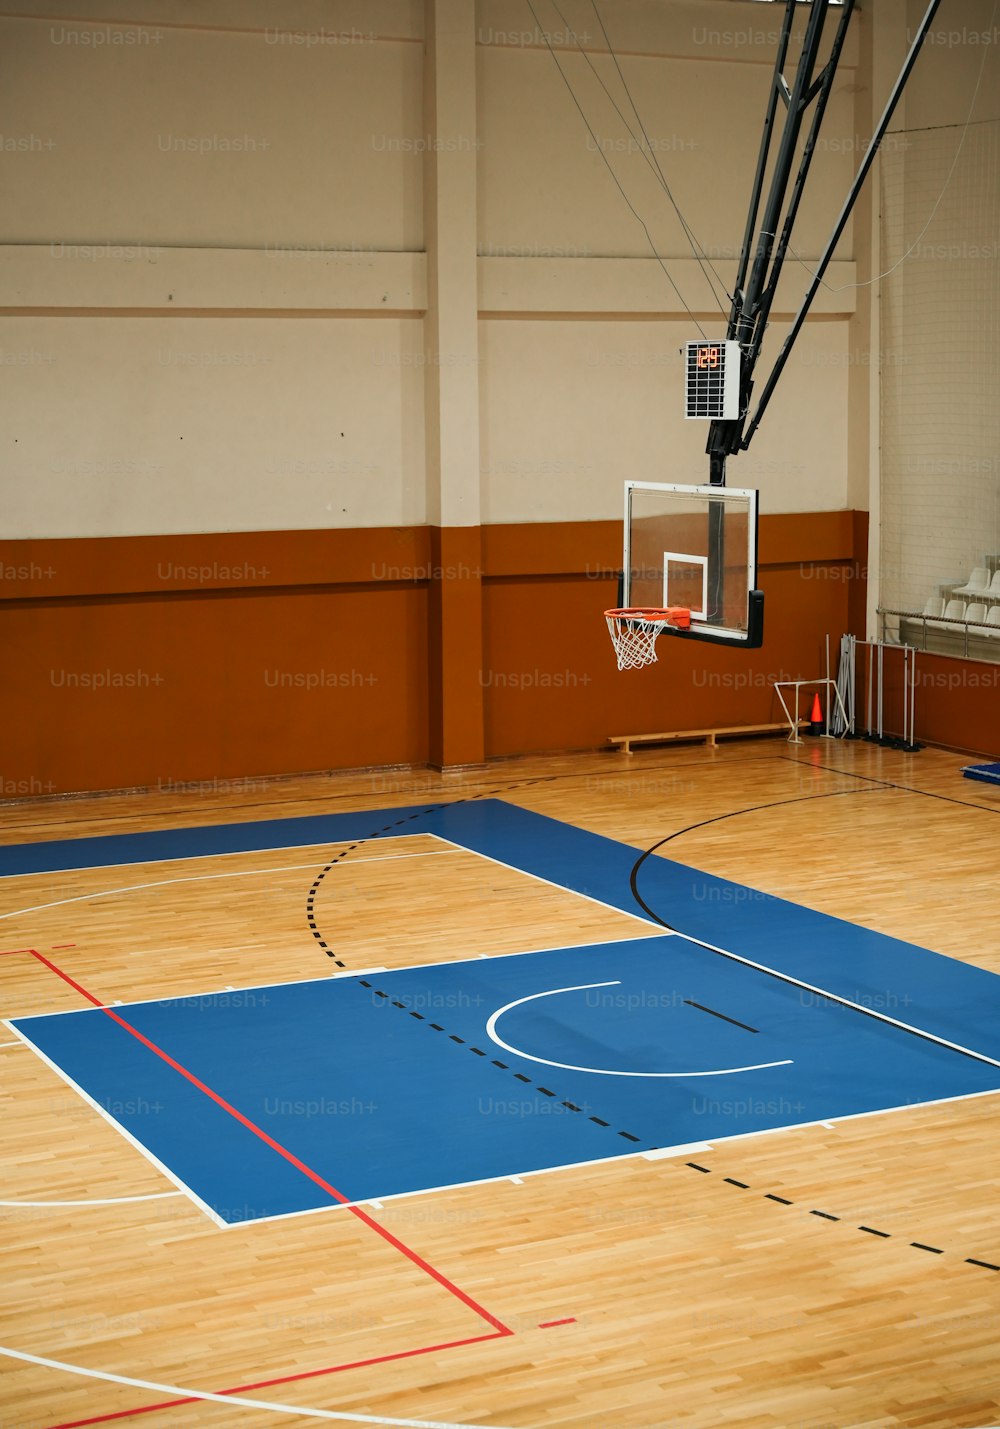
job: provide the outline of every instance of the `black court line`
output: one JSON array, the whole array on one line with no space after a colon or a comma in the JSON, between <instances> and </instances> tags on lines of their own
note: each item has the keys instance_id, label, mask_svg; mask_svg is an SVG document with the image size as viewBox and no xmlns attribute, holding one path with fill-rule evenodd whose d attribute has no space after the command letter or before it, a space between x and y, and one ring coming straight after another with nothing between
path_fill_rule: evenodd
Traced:
<instances>
[{"instance_id":1,"label":"black court line","mask_svg":"<svg viewBox=\"0 0 1000 1429\"><path fill-rule=\"evenodd\" d=\"M532 777L515 783L467 794L457 799L429 804L372 830L368 834L341 848L321 870L309 889L306 901L306 919L311 933L327 956L332 959L337 967L346 971L348 966L329 945L322 935L315 914L315 903L320 888L328 873L352 852L387 834L394 836L394 830L442 809L542 783L552 782L556 776L541 775ZM384 810L383 813L390 813L394 810Z\"/></svg>"},{"instance_id":2,"label":"black court line","mask_svg":"<svg viewBox=\"0 0 1000 1429\"><path fill-rule=\"evenodd\" d=\"M642 755L642 768L616 768L605 772L563 773L545 776L548 783L578 780L645 778L649 774L676 774L679 769L720 768L720 761L711 758L658 763L646 762L653 757L647 752ZM199 805L196 811L199 817L210 813L227 814L252 809L272 810L286 806L300 807L304 803L327 803L368 797L363 790L305 793L277 799L262 799L235 805ZM131 788L67 795L52 793L30 798L0 799L0 810L7 811L37 804L47 807L67 799L104 800L126 796L152 796L162 792L153 785L138 789ZM410 789L395 787L378 792L401 796L444 795L449 792L445 783L431 791L426 784ZM7 831L49 830L53 825L51 821L32 819L27 822L5 825ZM787 757L773 754L755 753L726 761L739 766ZM166 817L191 813L193 809L180 806L157 809L149 816L159 821ZM59 819L58 828L70 828L77 824L92 825L96 814L88 813L73 819ZM102 826L135 821L135 814L110 815L101 811ZM310 779L310 775L275 775L270 781L265 777L259 782L280 785L296 779ZM484 797L486 792L473 785L459 786L467 799ZM357 771L344 770L318 777L357 777ZM522 787L520 783L489 791L490 795ZM696 752L693 748L677 746L673 754ZM725 748L737 750L742 742L733 740ZM601 751L616 760L620 758L617 752ZM924 792L904 786L893 786L917 793ZM759 740L744 742L755 748ZM791 760L810 768L804 761ZM158 821L149 827L159 826ZM974 808L983 806L968 804Z\"/></svg>"},{"instance_id":3,"label":"black court line","mask_svg":"<svg viewBox=\"0 0 1000 1429\"><path fill-rule=\"evenodd\" d=\"M725 949L714 946L667 923L642 898L637 889L638 872L647 859L666 843L695 829L747 813L806 801L880 791L876 788L863 790L843 790L830 793L803 796L732 811L689 826L663 838L638 857L630 872L630 885L633 896L649 917L667 930L682 937L688 942L714 954L745 965L787 984L801 988L860 1014L979 1062L1000 1068L1000 1061L949 1041L925 1030L915 1027L825 989L818 988L789 974L773 969ZM903 792L912 792L900 786L887 785Z\"/></svg>"},{"instance_id":4,"label":"black court line","mask_svg":"<svg viewBox=\"0 0 1000 1429\"><path fill-rule=\"evenodd\" d=\"M406 1012L411 1017L422 1022L431 1029L445 1034L448 1039L476 1056L485 1057L486 1053L456 1034L449 1034L443 1025L426 1020L422 1014L407 1008L406 1004L390 997L388 993L379 989L365 977L357 977L357 985L370 991L374 998L383 999L382 1005L391 1006ZM491 1064L502 1071L511 1073L522 1085L536 1090L545 1097L559 1100L560 1104L568 1110L583 1116L588 1120L604 1129L615 1130L608 1121L590 1113L590 1106L581 1106L559 1097L557 1093L546 1087L534 1082L525 1073L513 1071L510 1065L496 1059L491 1059ZM625 1130L616 1130L616 1135L636 1145L642 1144L643 1139ZM648 1149L655 1150L657 1146L648 1144Z\"/></svg>"},{"instance_id":5,"label":"black court line","mask_svg":"<svg viewBox=\"0 0 1000 1429\"><path fill-rule=\"evenodd\" d=\"M759 1033L759 1029L754 1028L740 1021L692 1000L685 999L684 1004L695 1008L743 1029L755 1034Z\"/></svg>"},{"instance_id":6,"label":"black court line","mask_svg":"<svg viewBox=\"0 0 1000 1429\"><path fill-rule=\"evenodd\" d=\"M923 794L928 792L872 777L800 760L788 755L777 755L779 759L807 768L820 768L827 772L861 781L868 785L867 789L840 790L773 801L764 804L730 812L686 827L666 837L646 850L634 864L630 874L630 888L635 899L651 919L671 932L679 932L656 914L639 895L636 882L639 869L645 860L665 844L684 834L713 823L743 814L795 803L867 792L876 792L886 788L901 792ZM346 967L323 939L315 920L314 904L320 883L337 863L355 849L405 823L445 806L442 802L424 807L405 818L386 825L339 852L322 871L310 890L307 900L307 920L314 936L324 950L341 968ZM535 784L582 776L570 775L538 776L487 791L480 790L448 802L463 803L531 786ZM927 1040L944 1043L933 1035L880 1016L856 1004L829 994L823 994L852 1009L899 1027ZM690 1000L685 1000L687 1004L755 1033L759 1030ZM689 941L709 951L741 961L747 961L682 933ZM966 1257L964 1263L1000 1272L999 1266L978 1258ZM891 1239L891 1233L860 1225L860 1231L878 1238ZM979 808L983 806L939 795L926 794L946 802L957 803L964 807ZM840 1222L840 1217L817 1209L811 1209L809 1214L833 1222ZM943 1250L913 1241L910 1246L932 1254L944 1254ZM765 1198L782 1205L794 1205L793 1201L772 1193L764 1193ZM798 980L765 968L758 969L785 981L794 983ZM951 1048L980 1061L994 1061L964 1049L956 1047ZM625 1131L618 1131L618 1135L636 1145L641 1139ZM704 1174L711 1174L711 1169L688 1161L689 1168ZM599 1126L610 1129L610 1124L593 1114L587 1118ZM749 1184L726 1176L727 1182L742 1189L750 1189ZM565 1100L562 1104L572 1111L579 1112L583 1110ZM522 1074L515 1074L519 1081L531 1085L530 1079ZM494 1059L493 1064L503 1070L510 1070L506 1064ZM538 1087L544 1096L555 1096L549 1089ZM659 772L677 766L656 766ZM469 1048L479 1056L486 1055L477 1048ZM428 1024L436 1030L445 1031L438 1024ZM455 1042L461 1043L463 1039L452 1037ZM424 1020L418 1013L410 1015ZM614 771L623 774L631 771ZM987 808L987 813L997 811ZM403 1006L396 1001L395 1006Z\"/></svg>"},{"instance_id":7,"label":"black court line","mask_svg":"<svg viewBox=\"0 0 1000 1429\"><path fill-rule=\"evenodd\" d=\"M403 778L384 790L355 790L304 793L276 799L263 798L247 803L197 806L198 817L208 814L230 814L252 809L275 810L286 806L299 807L304 803L327 803L348 800L353 802L380 793L403 797L443 796L450 791L444 782L432 789L428 787L429 779L418 785L420 772L417 767L412 788L402 788ZM679 768L719 767L719 761L712 758L680 761L676 759L662 763L647 762L652 756L644 754L641 769L622 767L603 772L562 773L545 776L546 782L644 777L649 774L676 774ZM39 804L47 808L68 800L105 800L127 796L153 796L165 792L152 786L65 795L52 792L31 798L20 797L0 798L0 811L11 811ZM340 770L317 776L306 774L263 776L256 783L280 786L299 779L322 778L357 778L358 770ZM486 792L473 783L455 788L468 800L524 787L523 781ZM4 825L7 832L51 829L53 821L31 819L27 822ZM195 810L180 805L152 810L153 828L165 817L188 814ZM92 825L97 814L85 813L78 818L58 820L58 828L70 828L77 824ZM741 765L757 762L773 762L774 754L754 753L728 762ZM102 809L100 816L102 826L134 821L136 814L108 815ZM620 757L616 751L599 751L615 761ZM678 747L673 753L694 753L692 747ZM740 742L734 740L727 748L738 748ZM193 789L190 798L198 797Z\"/></svg>"},{"instance_id":8,"label":"black court line","mask_svg":"<svg viewBox=\"0 0 1000 1429\"><path fill-rule=\"evenodd\" d=\"M999 809L833 767L776 753L754 753L743 757L732 757L725 762L741 766L780 759L808 769L819 769L848 777L997 814ZM598 773L563 773L546 776L548 783L579 780L644 778L651 774L676 774L680 769L721 767L720 761L714 758L653 763L648 751L643 753L641 767L617 768ZM256 808L271 810L287 805L300 806L305 802L333 802L366 797L361 790L305 793L277 800L263 799L250 803L198 806L199 816L209 813L230 814ZM153 795L160 791L151 786L141 789L119 789L70 796L55 794L41 795L34 799L0 799L0 810L10 810L37 803L46 806L66 798L105 799L127 795ZM33 819L27 822L7 825L8 831L50 829L52 822ZM93 824L95 815L88 812L77 819L59 819L59 828ZM191 809L179 806L155 810L155 819L190 813ZM135 814L107 815L101 812L102 825L134 821ZM425 786L411 789L393 788L385 793L420 796L432 792ZM761 743L773 743L777 740L752 740L727 742L726 749L738 750L743 742L755 749ZM271 782L277 786L309 775L276 775ZM356 771L335 771L333 777L351 777ZM468 799L484 797L484 790L464 795ZM675 754L696 752L690 747L677 747ZM489 792L493 794L524 786L518 784ZM435 793L446 794L448 788L443 784ZM620 754L609 751L609 757L618 761Z\"/></svg>"},{"instance_id":9,"label":"black court line","mask_svg":"<svg viewBox=\"0 0 1000 1429\"><path fill-rule=\"evenodd\" d=\"M639 893L637 883L639 871L648 858L666 844L683 835L718 822L760 811L814 800L858 795L868 790L847 789L822 793L797 796L733 810L682 828L666 836L644 851L636 861L630 873L630 889L635 900L650 918L669 931L682 932L662 919L643 899Z\"/></svg>"},{"instance_id":10,"label":"black court line","mask_svg":"<svg viewBox=\"0 0 1000 1429\"><path fill-rule=\"evenodd\" d=\"M858 1231L879 1239L886 1240L894 1238L893 1233L862 1224L855 1227ZM1000 1266L977 1257L963 1257L963 1263L1000 1273ZM846 1224L840 1216L815 1208L810 1208L807 1214L832 1223ZM945 1249L920 1242L912 1241L908 1243L910 1247L935 1255L946 1255ZM765 1192L763 1198L784 1206L792 1206L796 1204L793 1200L770 1192ZM724 1182L740 1189L754 1189L748 1184L730 1176L721 1176ZM703 1174L713 1174L713 1169L688 1160L685 1164L688 1168Z\"/></svg>"},{"instance_id":11,"label":"black court line","mask_svg":"<svg viewBox=\"0 0 1000 1429\"><path fill-rule=\"evenodd\" d=\"M348 967L323 937L317 921L315 905L319 890L328 873L354 851L387 834L392 837L397 828L443 808L554 781L558 776L542 775L465 795L454 800L426 805L414 812L393 820L340 849L321 870L309 889L306 901L306 918L310 931L320 947L336 966L346 971ZM469 1044L460 1035L447 1033L443 1025L431 1022L362 977L357 982L387 1004L404 1011L433 1030L445 1033L448 1040L480 1057L487 1056L483 1050ZM591 1122L604 1129L614 1130L608 1121L589 1113L589 1109L560 1098L561 1105L571 1112L585 1116ZM555 1093L532 1082L531 1078L520 1072L511 1072L516 1080L548 1097L556 1097ZM643 1138L625 1130L617 1130L614 1134L637 1146L643 1144ZM503 1071L513 1071L508 1065L492 1058L492 1065ZM648 1149L658 1149L657 1144L646 1139Z\"/></svg>"},{"instance_id":12,"label":"black court line","mask_svg":"<svg viewBox=\"0 0 1000 1429\"><path fill-rule=\"evenodd\" d=\"M851 771L838 769L828 765L797 759L793 756L782 754L776 758L792 763L801 768L818 769L843 776L860 780L885 788L917 795L989 813L1000 813L1000 808L979 804L934 792L897 783L893 781Z\"/></svg>"}]
</instances>

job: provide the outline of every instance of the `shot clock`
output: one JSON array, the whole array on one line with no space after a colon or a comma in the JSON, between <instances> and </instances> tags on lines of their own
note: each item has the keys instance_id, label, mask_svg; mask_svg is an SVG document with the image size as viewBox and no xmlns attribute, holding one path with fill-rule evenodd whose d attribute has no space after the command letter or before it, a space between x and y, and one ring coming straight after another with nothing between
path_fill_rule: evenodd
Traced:
<instances>
[{"instance_id":1,"label":"shot clock","mask_svg":"<svg viewBox=\"0 0 1000 1429\"><path fill-rule=\"evenodd\" d=\"M733 419L739 416L740 358L740 344L731 340L702 340L688 342L685 346L685 417L689 419Z\"/></svg>"}]
</instances>

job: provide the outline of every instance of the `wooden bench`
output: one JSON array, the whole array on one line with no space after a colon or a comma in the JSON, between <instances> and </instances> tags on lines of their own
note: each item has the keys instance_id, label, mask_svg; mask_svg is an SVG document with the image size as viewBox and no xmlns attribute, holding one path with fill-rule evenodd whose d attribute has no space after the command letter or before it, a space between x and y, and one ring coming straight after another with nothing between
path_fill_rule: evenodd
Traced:
<instances>
[{"instance_id":1,"label":"wooden bench","mask_svg":"<svg viewBox=\"0 0 1000 1429\"><path fill-rule=\"evenodd\" d=\"M708 729L610 736L609 743L620 748L626 754L631 755L633 745L662 743L676 741L701 741L714 748L720 737L788 732L789 728L788 722L779 722ZM804 720L799 723L799 728L807 728L810 722Z\"/></svg>"}]
</instances>

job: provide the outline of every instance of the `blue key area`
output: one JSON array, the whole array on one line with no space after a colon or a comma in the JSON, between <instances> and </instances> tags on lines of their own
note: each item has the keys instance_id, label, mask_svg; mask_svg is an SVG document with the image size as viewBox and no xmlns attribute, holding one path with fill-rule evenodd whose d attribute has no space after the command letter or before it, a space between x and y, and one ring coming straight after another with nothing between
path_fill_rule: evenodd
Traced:
<instances>
[{"instance_id":1,"label":"blue key area","mask_svg":"<svg viewBox=\"0 0 1000 1429\"><path fill-rule=\"evenodd\" d=\"M469 962L330 980L326 958L319 981L134 1005L114 1010L319 1177L355 1201L996 1089L1000 1069L874 1020L866 1007L1000 1061L1000 978L980 969L655 856L640 869L639 889L650 908L683 933L810 986L802 987L650 925L650 938L485 960L469 947ZM334 856L349 842L408 833L434 833L474 852L629 913L640 913L628 881L639 854L636 849L492 799L0 848L0 876L319 844ZM331 1194L99 1009L18 1020L15 1025L224 1220L235 1222L330 1205ZM843 1008L822 993L834 993L858 1006Z\"/></svg>"},{"instance_id":2,"label":"blue key area","mask_svg":"<svg viewBox=\"0 0 1000 1429\"><path fill-rule=\"evenodd\" d=\"M115 1011L345 1197L361 1201L772 1128L1000 1088L1000 1071L710 953L680 937L654 938L136 1005ZM96 1010L17 1020L16 1026L226 1221L241 1221L333 1204L332 1196L115 1022Z\"/></svg>"}]
</instances>

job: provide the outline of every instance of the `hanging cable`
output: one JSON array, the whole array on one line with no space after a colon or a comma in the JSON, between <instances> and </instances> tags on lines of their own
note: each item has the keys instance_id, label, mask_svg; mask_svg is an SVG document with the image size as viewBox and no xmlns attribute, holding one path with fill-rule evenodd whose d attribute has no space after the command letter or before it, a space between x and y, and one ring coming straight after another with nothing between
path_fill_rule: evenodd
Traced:
<instances>
[{"instance_id":1,"label":"hanging cable","mask_svg":"<svg viewBox=\"0 0 1000 1429\"><path fill-rule=\"evenodd\" d=\"M732 303L732 296L704 248L696 238L683 216L673 196L645 128L620 66L595 0L590 0L606 44L608 53L614 64L623 88L650 153L664 191L673 206L694 254L700 265L704 259L728 300ZM715 288L705 273L706 279L715 296ZM724 311L720 301L720 311Z\"/></svg>"},{"instance_id":2,"label":"hanging cable","mask_svg":"<svg viewBox=\"0 0 1000 1429\"><path fill-rule=\"evenodd\" d=\"M600 143L566 75L546 32L540 22L532 0L524 0L527 6L574 104L578 111L611 177L627 206L643 230L652 253L674 291L681 305L692 321L701 337L707 341L707 336L673 279L654 243L646 224L635 208L621 184Z\"/></svg>"},{"instance_id":3,"label":"hanging cable","mask_svg":"<svg viewBox=\"0 0 1000 1429\"><path fill-rule=\"evenodd\" d=\"M637 122L644 144L640 142L631 126L574 30L559 7L557 0L550 0L566 32L572 39L652 173L673 207L692 252L709 286L713 300L725 317L726 311L705 268L706 261L728 300L733 301L723 281L685 219L669 186L611 45L605 26L596 5L596 0L592 3L606 42L608 55L613 61L623 88Z\"/></svg>"},{"instance_id":4,"label":"hanging cable","mask_svg":"<svg viewBox=\"0 0 1000 1429\"><path fill-rule=\"evenodd\" d=\"M989 46L983 45L979 69L970 104L953 160L941 190L922 229L906 251L886 270L865 281L834 286L822 280L820 285L833 293L869 286L891 275L916 249L933 221L950 184L959 160L972 119L982 80ZM815 273L810 269L808 260L804 260L788 245L794 259L804 267L815 280ZM1000 0L995 0L988 28L988 33L993 33ZM990 123L995 121L977 121Z\"/></svg>"}]
</instances>

